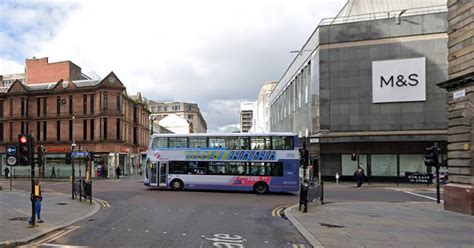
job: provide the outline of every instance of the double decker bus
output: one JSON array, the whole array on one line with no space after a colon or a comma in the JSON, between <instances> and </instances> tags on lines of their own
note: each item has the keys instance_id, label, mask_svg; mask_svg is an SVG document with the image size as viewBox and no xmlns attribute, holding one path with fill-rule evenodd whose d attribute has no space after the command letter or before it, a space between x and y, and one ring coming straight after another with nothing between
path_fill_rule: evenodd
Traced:
<instances>
[{"instance_id":1,"label":"double decker bus","mask_svg":"<svg viewBox=\"0 0 474 248\"><path fill-rule=\"evenodd\" d=\"M238 133L216 134L206 133L204 134L156 134L151 136L147 154L147 162L144 177L145 186L153 188L169 188L173 190L191 189L208 190L225 190L254 191L260 194L268 192L291 192L299 190L299 162L298 139L294 133Z\"/></svg>"}]
</instances>

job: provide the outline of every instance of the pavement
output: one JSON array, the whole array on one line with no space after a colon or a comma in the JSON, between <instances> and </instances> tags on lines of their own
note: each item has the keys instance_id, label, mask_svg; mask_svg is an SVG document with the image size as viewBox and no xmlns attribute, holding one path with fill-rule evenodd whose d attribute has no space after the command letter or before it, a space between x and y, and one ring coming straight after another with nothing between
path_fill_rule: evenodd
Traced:
<instances>
[{"instance_id":1,"label":"pavement","mask_svg":"<svg viewBox=\"0 0 474 248\"><path fill-rule=\"evenodd\" d=\"M427 247L474 247L474 217L444 210L442 205L432 201L424 202L370 202L342 201L322 205L316 204L309 204L307 213L298 212L298 205L287 208L284 213L290 221L313 247Z\"/></svg>"},{"instance_id":2,"label":"pavement","mask_svg":"<svg viewBox=\"0 0 474 248\"><path fill-rule=\"evenodd\" d=\"M46 234L65 227L93 215L99 211L100 205L94 201L92 205L87 201L72 200L70 195L58 193L53 193L43 192L43 196L41 216L45 223L38 223L36 227L32 227L28 224L28 220L31 215L31 207L30 194L24 191L8 191L4 188L0 193L0 246L13 246L23 244L42 236Z\"/></svg>"}]
</instances>

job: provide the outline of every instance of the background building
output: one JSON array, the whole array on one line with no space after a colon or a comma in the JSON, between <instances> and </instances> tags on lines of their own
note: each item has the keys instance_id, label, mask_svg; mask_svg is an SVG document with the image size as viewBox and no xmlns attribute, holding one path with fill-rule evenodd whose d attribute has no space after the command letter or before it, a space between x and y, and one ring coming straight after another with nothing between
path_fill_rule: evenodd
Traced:
<instances>
[{"instance_id":1,"label":"background building","mask_svg":"<svg viewBox=\"0 0 474 248\"><path fill-rule=\"evenodd\" d=\"M253 110L252 132L265 133L270 132L270 110L268 102L268 98L271 93L276 85L277 85L278 81L269 81L264 84L261 89L257 97L257 100Z\"/></svg>"},{"instance_id":2,"label":"background building","mask_svg":"<svg viewBox=\"0 0 474 248\"><path fill-rule=\"evenodd\" d=\"M51 170L54 166L58 176L71 176L71 152L74 146L76 151L89 151L95 153L99 161L97 166L101 167L104 175L114 176L116 166L122 167L124 174L136 174L142 160L140 154L146 151L149 138L149 113L144 102L139 99L128 98L125 87L117 76L112 72L104 78L99 80L82 80L81 68L68 61L49 64L46 59L26 59L26 84L16 80L10 87L3 87L0 96L0 146L2 167L6 165L5 160L6 145L16 145L18 134L33 134L37 145L41 144L45 146L47 155L45 175L50 175ZM16 175L28 175L28 168L16 167L14 171ZM62 68L73 68L77 71L73 73ZM28 77L34 80L32 84L28 81ZM31 70L30 65L34 65L35 70ZM80 175L78 165L76 175ZM41 64L45 66L44 70L41 69Z\"/></svg>"},{"instance_id":3,"label":"background building","mask_svg":"<svg viewBox=\"0 0 474 248\"><path fill-rule=\"evenodd\" d=\"M240 122L241 132L244 133L248 132L252 129L253 115L254 107L256 103L254 102L242 102L240 105L240 110L239 114L240 118Z\"/></svg>"},{"instance_id":4,"label":"background building","mask_svg":"<svg viewBox=\"0 0 474 248\"><path fill-rule=\"evenodd\" d=\"M445 148L447 129L446 94L436 86L437 82L447 79L447 12L446 1L380 1L354 0L347 3L337 17L323 20L309 38L282 77L269 98L271 113L271 131L292 131L308 138L312 163L321 169L322 175L332 179L337 172L344 179L351 179L359 163L371 180L399 180L408 172L426 172L423 159L424 148L436 141ZM356 161L351 160L352 152L357 154Z\"/></svg>"},{"instance_id":5,"label":"background building","mask_svg":"<svg viewBox=\"0 0 474 248\"><path fill-rule=\"evenodd\" d=\"M448 4L449 9L448 14L448 40L449 80L438 84L449 91L448 102L448 168L450 182L444 189L444 201L445 209L472 215L474 215L474 104L474 18L474 2L467 0L461 1L449 1Z\"/></svg>"},{"instance_id":6,"label":"background building","mask_svg":"<svg viewBox=\"0 0 474 248\"><path fill-rule=\"evenodd\" d=\"M0 75L0 87L9 87L17 80L21 82L21 83L25 83L25 74L23 73L16 73L14 74L8 74Z\"/></svg>"},{"instance_id":7,"label":"background building","mask_svg":"<svg viewBox=\"0 0 474 248\"><path fill-rule=\"evenodd\" d=\"M192 123L181 117L174 114L170 114L159 121L160 131L164 131L167 130L171 132L169 133L182 134L187 134L192 133Z\"/></svg>"},{"instance_id":8,"label":"background building","mask_svg":"<svg viewBox=\"0 0 474 248\"><path fill-rule=\"evenodd\" d=\"M207 124L203 117L197 104L193 103L177 102L160 102L149 100L148 102L148 106L152 114L150 118L158 122L162 119L166 117L171 114L181 117L188 121L191 128L191 133L207 133Z\"/></svg>"}]
</instances>

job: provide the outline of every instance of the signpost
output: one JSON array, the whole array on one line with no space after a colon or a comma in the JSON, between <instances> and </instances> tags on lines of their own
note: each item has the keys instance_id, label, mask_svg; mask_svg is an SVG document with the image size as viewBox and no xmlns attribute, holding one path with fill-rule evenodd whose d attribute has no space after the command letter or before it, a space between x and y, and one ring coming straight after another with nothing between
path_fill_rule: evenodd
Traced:
<instances>
[{"instance_id":1,"label":"signpost","mask_svg":"<svg viewBox=\"0 0 474 248\"><path fill-rule=\"evenodd\" d=\"M7 148L7 163L10 167L10 191L12 191L12 181L13 177L11 175L13 171L12 168L12 166L16 166L17 164L18 159L17 155L18 150L16 146L12 145L8 145Z\"/></svg>"}]
</instances>

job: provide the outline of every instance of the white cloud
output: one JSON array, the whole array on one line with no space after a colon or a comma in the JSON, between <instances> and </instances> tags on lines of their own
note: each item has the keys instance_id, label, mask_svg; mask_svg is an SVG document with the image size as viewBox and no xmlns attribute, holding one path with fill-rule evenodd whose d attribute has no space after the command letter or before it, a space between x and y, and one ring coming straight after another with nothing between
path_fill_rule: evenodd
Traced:
<instances>
[{"instance_id":1,"label":"white cloud","mask_svg":"<svg viewBox=\"0 0 474 248\"><path fill-rule=\"evenodd\" d=\"M20 73L24 71L24 65L17 62L13 60L11 60L0 58L0 75L14 73Z\"/></svg>"},{"instance_id":2,"label":"white cloud","mask_svg":"<svg viewBox=\"0 0 474 248\"><path fill-rule=\"evenodd\" d=\"M113 70L127 86L129 93L133 94L138 90L149 99L173 99L198 103L211 131L219 127L239 122L237 103L242 99L254 99L264 82L280 78L294 56L288 51L300 49L321 18L334 16L347 0L292 1L258 0L220 1L216 0L138 1L86 1L72 7L63 7L67 12L56 11L51 18L53 28L45 29L52 34L35 37L37 32L23 34L20 46L25 57L49 57L51 61L71 60L86 71L93 70L103 76ZM28 12L28 20L34 19L35 14ZM39 15L47 19L47 15Z\"/></svg>"}]
</instances>

